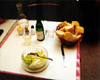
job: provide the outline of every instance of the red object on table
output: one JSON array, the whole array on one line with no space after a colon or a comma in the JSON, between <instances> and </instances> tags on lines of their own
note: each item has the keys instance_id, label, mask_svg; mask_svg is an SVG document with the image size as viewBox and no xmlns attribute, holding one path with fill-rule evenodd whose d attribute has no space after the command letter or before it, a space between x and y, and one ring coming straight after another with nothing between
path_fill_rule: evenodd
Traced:
<instances>
[{"instance_id":1,"label":"red object on table","mask_svg":"<svg viewBox=\"0 0 100 80\"><path fill-rule=\"evenodd\" d=\"M0 24L4 22L4 21L1 17L0 20Z\"/></svg>"}]
</instances>

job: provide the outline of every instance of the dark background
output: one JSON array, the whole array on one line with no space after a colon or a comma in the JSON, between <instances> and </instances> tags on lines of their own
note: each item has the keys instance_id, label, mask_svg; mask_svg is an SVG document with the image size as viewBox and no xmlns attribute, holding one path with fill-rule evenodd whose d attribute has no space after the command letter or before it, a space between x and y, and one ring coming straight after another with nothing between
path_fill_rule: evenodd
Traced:
<instances>
[{"instance_id":1,"label":"dark background","mask_svg":"<svg viewBox=\"0 0 100 80\"><path fill-rule=\"evenodd\" d=\"M100 80L100 75L99 77L100 71L100 49L99 51L100 45L100 0L78 0L80 1L72 0L39 0L0 0L0 17L4 19L17 19L18 15L18 12L16 7L16 3L20 3L19 2L23 4L23 12L27 17L29 20L33 20L37 19L37 16L38 16L43 20L61 21L65 21L65 20L70 22L71 21L75 20L79 21L80 25L84 27L85 31L84 36L83 34L83 39L81 43L81 79L84 80ZM31 4L35 4L34 3L38 4L41 3L54 3L59 4L58 6L52 5L41 5L39 9L40 10L40 14L37 15L37 10L37 6L28 7L27 5ZM18 78L20 78L19 76Z\"/></svg>"}]
</instances>

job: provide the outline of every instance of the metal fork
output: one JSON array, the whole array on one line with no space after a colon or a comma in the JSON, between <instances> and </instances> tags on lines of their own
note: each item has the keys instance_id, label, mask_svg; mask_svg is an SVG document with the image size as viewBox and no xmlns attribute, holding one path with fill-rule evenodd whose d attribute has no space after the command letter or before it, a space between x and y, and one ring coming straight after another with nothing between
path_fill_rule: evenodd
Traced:
<instances>
[{"instance_id":1,"label":"metal fork","mask_svg":"<svg viewBox=\"0 0 100 80\"><path fill-rule=\"evenodd\" d=\"M53 61L53 59L51 58L40 56L38 53L34 53L32 52L28 55L35 55L36 54L38 58L39 57L43 58Z\"/></svg>"}]
</instances>

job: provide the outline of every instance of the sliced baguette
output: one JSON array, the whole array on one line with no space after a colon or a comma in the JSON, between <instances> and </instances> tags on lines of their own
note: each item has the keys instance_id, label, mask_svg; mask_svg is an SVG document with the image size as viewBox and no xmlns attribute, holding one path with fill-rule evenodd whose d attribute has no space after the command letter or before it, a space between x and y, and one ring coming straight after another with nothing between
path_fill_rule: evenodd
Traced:
<instances>
[{"instance_id":1,"label":"sliced baguette","mask_svg":"<svg viewBox=\"0 0 100 80\"><path fill-rule=\"evenodd\" d=\"M63 28L59 29L64 32L70 32L74 34L74 25L70 25L68 26L64 26Z\"/></svg>"},{"instance_id":2,"label":"sliced baguette","mask_svg":"<svg viewBox=\"0 0 100 80\"><path fill-rule=\"evenodd\" d=\"M65 32L64 35L64 39L69 42L74 42L78 40L83 36L80 35L76 36L69 32Z\"/></svg>"},{"instance_id":3,"label":"sliced baguette","mask_svg":"<svg viewBox=\"0 0 100 80\"><path fill-rule=\"evenodd\" d=\"M56 33L57 36L61 38L65 37L64 36L64 32L59 30L57 30Z\"/></svg>"},{"instance_id":4,"label":"sliced baguette","mask_svg":"<svg viewBox=\"0 0 100 80\"><path fill-rule=\"evenodd\" d=\"M79 26L80 25L78 21L72 21L72 25Z\"/></svg>"},{"instance_id":5,"label":"sliced baguette","mask_svg":"<svg viewBox=\"0 0 100 80\"><path fill-rule=\"evenodd\" d=\"M65 21L61 23L57 26L60 28L65 27L63 26L67 26L67 21Z\"/></svg>"},{"instance_id":6,"label":"sliced baguette","mask_svg":"<svg viewBox=\"0 0 100 80\"><path fill-rule=\"evenodd\" d=\"M65 26L60 29L60 30L64 32L65 32L65 27L67 26Z\"/></svg>"},{"instance_id":7,"label":"sliced baguette","mask_svg":"<svg viewBox=\"0 0 100 80\"><path fill-rule=\"evenodd\" d=\"M70 33L74 34L74 25L69 25L71 26L66 26L65 28L65 32L72 32Z\"/></svg>"},{"instance_id":8,"label":"sliced baguette","mask_svg":"<svg viewBox=\"0 0 100 80\"><path fill-rule=\"evenodd\" d=\"M75 29L75 33L76 37L78 35L80 35L84 33L84 28L80 26L76 26Z\"/></svg>"}]
</instances>

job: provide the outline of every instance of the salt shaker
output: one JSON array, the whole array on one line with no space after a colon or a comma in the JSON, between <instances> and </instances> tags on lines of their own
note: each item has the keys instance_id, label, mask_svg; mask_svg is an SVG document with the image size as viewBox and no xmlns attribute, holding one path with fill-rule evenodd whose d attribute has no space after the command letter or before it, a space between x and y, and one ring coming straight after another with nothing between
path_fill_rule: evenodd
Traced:
<instances>
[{"instance_id":1,"label":"salt shaker","mask_svg":"<svg viewBox=\"0 0 100 80\"><path fill-rule=\"evenodd\" d=\"M17 29L19 35L23 35L23 27L22 26L18 26Z\"/></svg>"}]
</instances>

